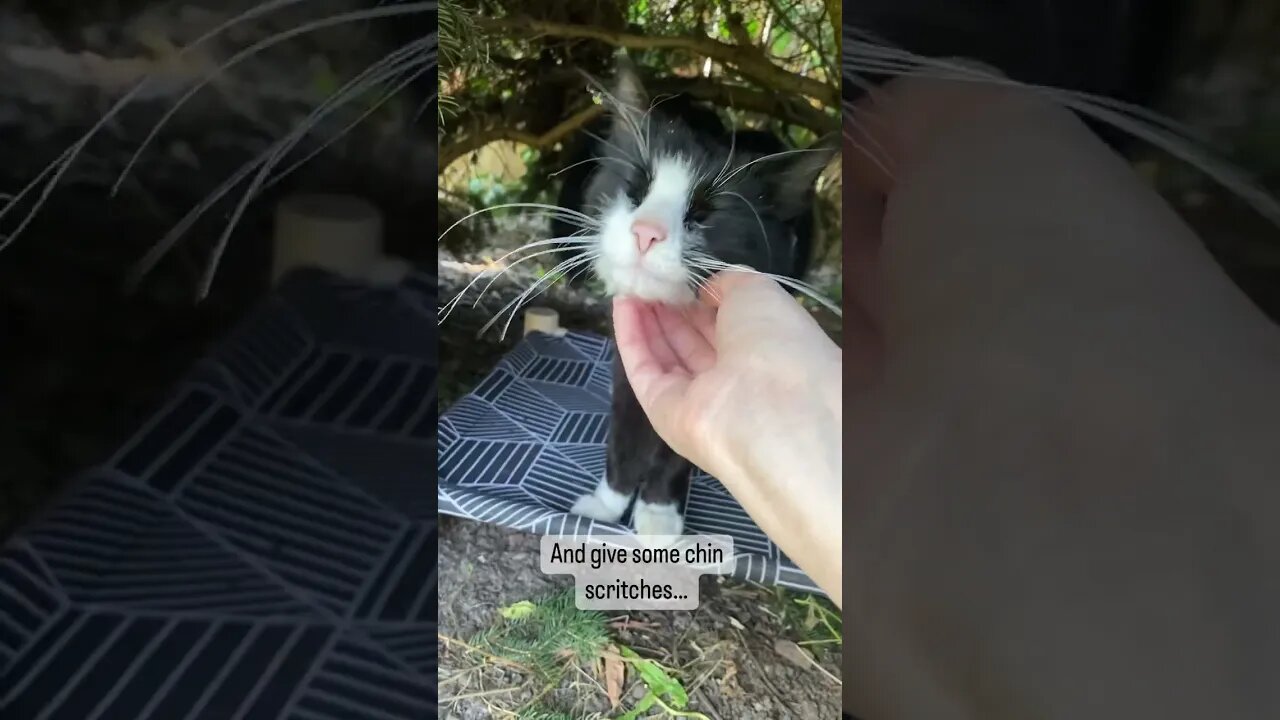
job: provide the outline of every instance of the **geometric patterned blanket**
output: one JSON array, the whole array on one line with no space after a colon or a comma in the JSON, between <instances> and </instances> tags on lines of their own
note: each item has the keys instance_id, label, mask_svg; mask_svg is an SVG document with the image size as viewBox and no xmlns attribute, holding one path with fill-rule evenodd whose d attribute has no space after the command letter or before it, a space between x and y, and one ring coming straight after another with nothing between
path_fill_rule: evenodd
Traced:
<instances>
[{"instance_id":1,"label":"geometric patterned blanket","mask_svg":"<svg viewBox=\"0 0 1280 720\"><path fill-rule=\"evenodd\" d=\"M64 720L367 718L418 720L436 716L436 574L435 467L437 306L434 279L418 274L396 288L369 288L313 269L292 274L266 303L180 382L171 399L111 460L75 479L65 497L0 548L0 718Z\"/></svg>"},{"instance_id":2,"label":"geometric patterned blanket","mask_svg":"<svg viewBox=\"0 0 1280 720\"><path fill-rule=\"evenodd\" d=\"M560 338L536 332L525 337L474 390L440 415L438 512L499 524L537 534L580 537L631 533L629 513L618 523L605 523L568 512L578 496L592 491L605 471L611 388L612 341L594 334L570 332ZM820 594L819 588L778 549L717 480L695 468L686 503L686 533L732 535L736 556L735 578Z\"/></svg>"}]
</instances>

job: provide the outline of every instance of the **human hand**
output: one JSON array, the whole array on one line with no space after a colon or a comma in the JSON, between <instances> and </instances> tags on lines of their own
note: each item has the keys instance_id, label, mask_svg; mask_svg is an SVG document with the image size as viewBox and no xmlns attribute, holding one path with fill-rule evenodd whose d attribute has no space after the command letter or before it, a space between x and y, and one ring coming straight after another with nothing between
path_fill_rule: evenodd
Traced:
<instances>
[{"instance_id":1,"label":"human hand","mask_svg":"<svg viewBox=\"0 0 1280 720\"><path fill-rule=\"evenodd\" d=\"M620 357L633 392L657 433L677 452L716 477L728 488L762 529L839 604L841 600L840 573L841 352L802 307L775 282L760 275L734 271L713 277L699 304L681 308L620 297L614 304L614 332Z\"/></svg>"},{"instance_id":2,"label":"human hand","mask_svg":"<svg viewBox=\"0 0 1280 720\"><path fill-rule=\"evenodd\" d=\"M630 385L658 434L675 450L709 472L737 468L744 445L759 444L760 436L795 414L813 412L838 415L841 352L802 307L774 281L750 272L728 271L714 276L696 304L680 308L628 298L614 300L615 338Z\"/></svg>"}]
</instances>

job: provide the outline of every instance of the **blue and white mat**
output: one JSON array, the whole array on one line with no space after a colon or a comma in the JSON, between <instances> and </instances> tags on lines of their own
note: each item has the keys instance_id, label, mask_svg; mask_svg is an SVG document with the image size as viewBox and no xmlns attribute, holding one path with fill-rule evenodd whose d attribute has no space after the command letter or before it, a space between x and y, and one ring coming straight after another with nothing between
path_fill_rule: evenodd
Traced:
<instances>
[{"instance_id":1,"label":"blue and white mat","mask_svg":"<svg viewBox=\"0 0 1280 720\"><path fill-rule=\"evenodd\" d=\"M0 718L16 720L277 720L281 718L423 719L436 716L437 539L435 518L436 310L434 279L416 276L397 288L373 289L343 282L316 270L293 274L274 296L180 384L170 401L111 461L79 478L65 497L0 550Z\"/></svg>"},{"instance_id":2,"label":"blue and white mat","mask_svg":"<svg viewBox=\"0 0 1280 720\"><path fill-rule=\"evenodd\" d=\"M594 334L570 333L561 338L535 332L524 338L470 394L466 395L441 415L439 426L439 512L538 533L578 537L632 532L624 515L622 524L606 523L568 513L576 498L593 490L605 471L611 388L612 341ZM687 501L686 533L732 535L737 555L736 578L819 593L815 584L781 553L719 482L705 473L694 471Z\"/></svg>"}]
</instances>

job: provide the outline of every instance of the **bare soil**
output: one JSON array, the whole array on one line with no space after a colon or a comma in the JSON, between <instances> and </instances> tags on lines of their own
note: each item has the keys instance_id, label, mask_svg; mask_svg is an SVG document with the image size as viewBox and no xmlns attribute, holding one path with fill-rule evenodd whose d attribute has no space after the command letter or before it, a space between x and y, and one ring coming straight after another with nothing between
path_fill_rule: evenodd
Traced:
<instances>
[{"instance_id":1,"label":"bare soil","mask_svg":"<svg viewBox=\"0 0 1280 720\"><path fill-rule=\"evenodd\" d=\"M675 670L689 694L689 708L717 720L828 720L840 717L840 652L824 652L811 664L779 648L791 648L778 640L794 640L779 618L777 591L733 581L715 582L708 577L702 587L702 604L696 611L640 612L611 619L610 628L619 641ZM441 717L452 720L476 720L499 717L519 717L518 709L534 700L538 690L521 672L478 656L460 644L498 620L500 608L572 585L572 578L545 575L539 571L539 537L457 518L441 517L439 559L440 576L439 643ZM589 667L567 675L560 687L537 701L575 718L610 716L609 701ZM639 684L632 681L627 698L638 700Z\"/></svg>"}]
</instances>

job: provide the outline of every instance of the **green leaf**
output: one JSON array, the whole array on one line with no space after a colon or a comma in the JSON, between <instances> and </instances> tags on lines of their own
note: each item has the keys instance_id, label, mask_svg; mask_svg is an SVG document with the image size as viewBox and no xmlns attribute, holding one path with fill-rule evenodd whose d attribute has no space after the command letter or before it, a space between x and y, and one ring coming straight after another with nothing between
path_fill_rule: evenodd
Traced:
<instances>
[{"instance_id":1,"label":"green leaf","mask_svg":"<svg viewBox=\"0 0 1280 720\"><path fill-rule=\"evenodd\" d=\"M616 718L616 720L635 720L644 712L651 708L656 702L656 696L653 691L649 691L631 710Z\"/></svg>"},{"instance_id":2,"label":"green leaf","mask_svg":"<svg viewBox=\"0 0 1280 720\"><path fill-rule=\"evenodd\" d=\"M628 13L630 22L642 25L646 24L649 15L650 7L648 0L640 0L631 5Z\"/></svg>"},{"instance_id":3,"label":"green leaf","mask_svg":"<svg viewBox=\"0 0 1280 720\"><path fill-rule=\"evenodd\" d=\"M500 612L502 617L508 620L518 620L532 614L538 608L535 604L527 599L501 608Z\"/></svg>"},{"instance_id":4,"label":"green leaf","mask_svg":"<svg viewBox=\"0 0 1280 720\"><path fill-rule=\"evenodd\" d=\"M788 51L792 44L793 36L788 32L784 30L780 30L775 37L771 45L771 53L776 56L784 56L788 54Z\"/></svg>"},{"instance_id":5,"label":"green leaf","mask_svg":"<svg viewBox=\"0 0 1280 720\"><path fill-rule=\"evenodd\" d=\"M618 647L623 657L631 661L640 675L642 680L651 691L668 700L669 704L677 708L684 708L688 702L688 695L680 682L669 675L657 662L642 658L632 650L624 646Z\"/></svg>"}]
</instances>

